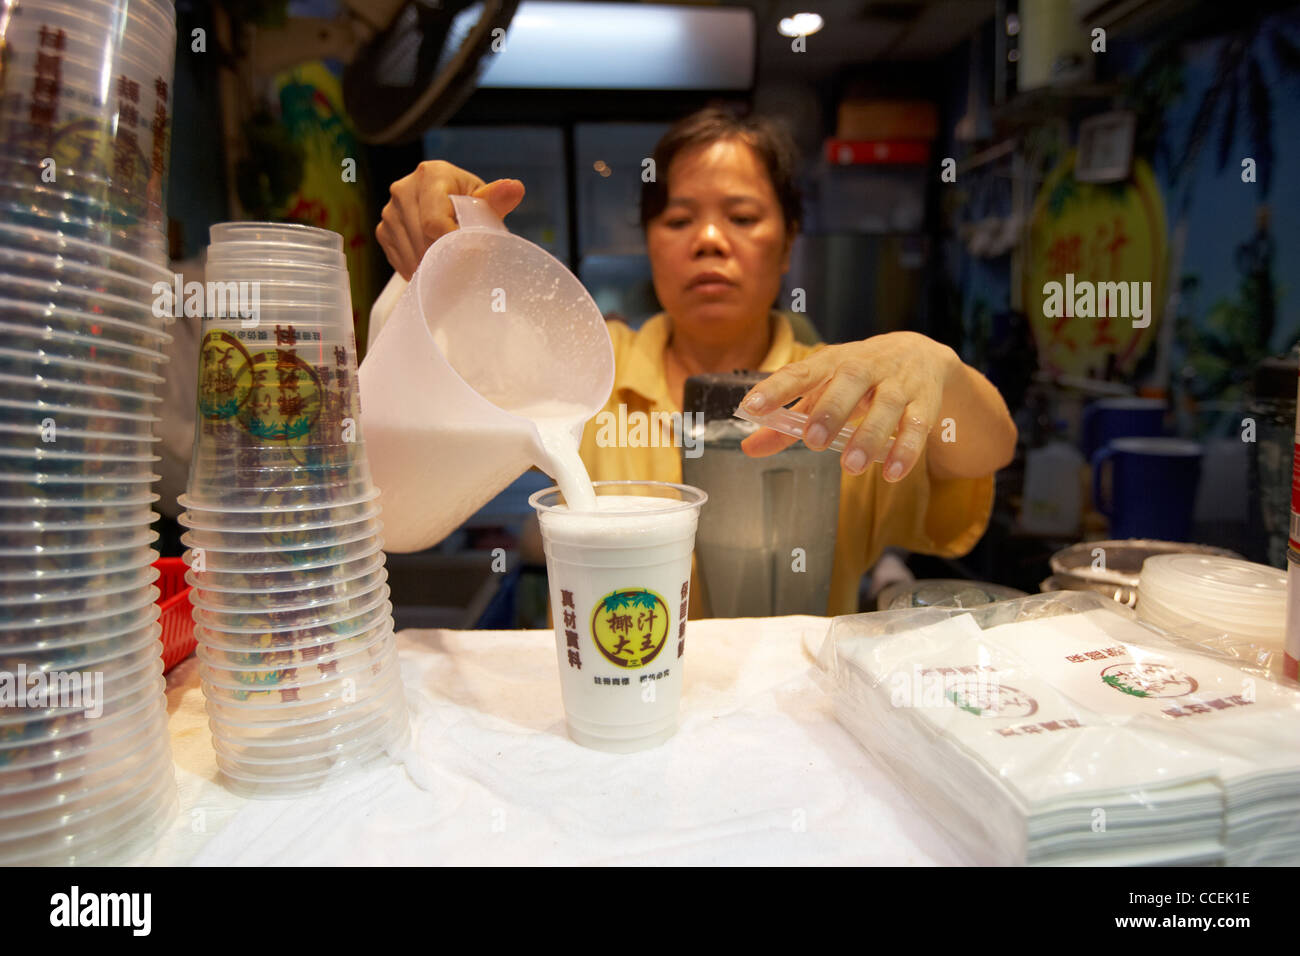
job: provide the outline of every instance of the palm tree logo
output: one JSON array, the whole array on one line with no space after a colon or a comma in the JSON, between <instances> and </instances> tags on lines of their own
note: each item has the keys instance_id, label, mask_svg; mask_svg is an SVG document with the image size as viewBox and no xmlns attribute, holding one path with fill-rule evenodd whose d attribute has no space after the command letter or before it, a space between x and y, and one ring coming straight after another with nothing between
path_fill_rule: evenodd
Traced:
<instances>
[{"instance_id":1,"label":"palm tree logo","mask_svg":"<svg viewBox=\"0 0 1300 956\"><path fill-rule=\"evenodd\" d=\"M654 660L661 651L670 630L669 612L665 601L658 593L643 588L615 590L604 596L594 609L591 624L591 633L598 648L606 659L623 668L640 668Z\"/></svg>"}]
</instances>

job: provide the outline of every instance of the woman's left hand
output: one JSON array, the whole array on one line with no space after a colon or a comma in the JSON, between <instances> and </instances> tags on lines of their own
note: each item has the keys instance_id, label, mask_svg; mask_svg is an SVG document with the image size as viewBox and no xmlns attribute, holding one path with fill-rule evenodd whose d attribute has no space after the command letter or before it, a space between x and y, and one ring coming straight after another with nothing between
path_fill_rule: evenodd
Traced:
<instances>
[{"instance_id":1,"label":"woman's left hand","mask_svg":"<svg viewBox=\"0 0 1300 956\"><path fill-rule=\"evenodd\" d=\"M881 334L859 342L827 346L777 371L749 392L742 404L758 415L803 397L794 410L810 415L803 442L814 451L826 448L847 422L860 420L841 456L842 468L856 475L864 471L872 461L882 460L885 480L898 481L907 475L921 457L933 428L939 423L946 388L965 368L957 354L949 347L918 333L904 331ZM755 457L772 455L799 440L765 428L746 439L742 450Z\"/></svg>"}]
</instances>

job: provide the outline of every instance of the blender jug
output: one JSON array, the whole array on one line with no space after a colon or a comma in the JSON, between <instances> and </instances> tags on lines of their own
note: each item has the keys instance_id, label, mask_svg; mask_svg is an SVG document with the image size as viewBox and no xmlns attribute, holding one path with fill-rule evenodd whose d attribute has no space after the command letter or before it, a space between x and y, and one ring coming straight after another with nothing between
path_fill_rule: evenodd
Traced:
<instances>
[{"instance_id":1,"label":"blender jug","mask_svg":"<svg viewBox=\"0 0 1300 956\"><path fill-rule=\"evenodd\" d=\"M768 373L737 372L689 377L685 383L684 408L700 453L691 458L683 448L682 481L707 492L711 506L701 512L695 545L701 605L705 616L742 617L799 614L826 615L838 520L841 472L838 455L816 453L800 443L768 458L750 458L740 448L740 442L759 426L732 417L742 397Z\"/></svg>"},{"instance_id":2,"label":"blender jug","mask_svg":"<svg viewBox=\"0 0 1300 956\"><path fill-rule=\"evenodd\" d=\"M554 415L557 408L571 418L575 441L585 423L604 405L612 389L614 370L612 345L602 315L582 284L555 258L531 242L510 234L486 202L466 196L451 196L459 227L430 246L405 290L395 275L375 309L395 300L359 370L363 429L374 483L382 491L385 549L396 553L425 549L440 541L532 465L546 460L538 430L530 414Z\"/></svg>"}]
</instances>

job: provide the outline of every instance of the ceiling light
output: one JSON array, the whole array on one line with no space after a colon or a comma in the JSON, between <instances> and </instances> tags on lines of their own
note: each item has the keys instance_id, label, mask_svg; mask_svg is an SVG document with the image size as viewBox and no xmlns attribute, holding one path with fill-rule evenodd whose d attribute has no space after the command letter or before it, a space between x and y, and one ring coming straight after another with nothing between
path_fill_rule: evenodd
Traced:
<instances>
[{"instance_id":1,"label":"ceiling light","mask_svg":"<svg viewBox=\"0 0 1300 956\"><path fill-rule=\"evenodd\" d=\"M781 34L788 37L805 36L818 32L824 25L823 17L815 13L798 13L792 17L784 18L780 21L778 29Z\"/></svg>"}]
</instances>

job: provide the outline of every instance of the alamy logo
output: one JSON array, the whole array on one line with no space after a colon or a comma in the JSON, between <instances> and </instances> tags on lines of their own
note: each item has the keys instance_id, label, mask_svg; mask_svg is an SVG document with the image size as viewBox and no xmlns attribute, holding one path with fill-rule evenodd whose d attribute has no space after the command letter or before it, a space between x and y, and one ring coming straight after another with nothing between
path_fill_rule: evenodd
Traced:
<instances>
[{"instance_id":1,"label":"alamy logo","mask_svg":"<svg viewBox=\"0 0 1300 956\"><path fill-rule=\"evenodd\" d=\"M183 282L183 275L176 273L171 284L161 281L152 284L152 292L155 297L152 308L153 314L157 318L201 317L205 316L242 318L244 327L256 326L260 312L260 286L259 282L237 281Z\"/></svg>"},{"instance_id":2,"label":"alamy logo","mask_svg":"<svg viewBox=\"0 0 1300 956\"><path fill-rule=\"evenodd\" d=\"M89 718L98 718L103 712L103 672L27 671L25 664L20 663L15 671L0 671L0 710L11 708L24 708L41 710L54 708L80 710Z\"/></svg>"},{"instance_id":3,"label":"alamy logo","mask_svg":"<svg viewBox=\"0 0 1300 956\"><path fill-rule=\"evenodd\" d=\"M702 423L702 414L690 412L629 412L626 404L620 404L616 412L602 411L596 415L594 421L596 426L595 441L599 447L637 448L642 447L681 447L685 458L699 458L703 451L699 427Z\"/></svg>"},{"instance_id":4,"label":"alamy logo","mask_svg":"<svg viewBox=\"0 0 1300 956\"><path fill-rule=\"evenodd\" d=\"M1146 328L1151 324L1152 282L1095 282L1088 280L1075 280L1073 273L1066 273L1065 282L1048 281L1043 287L1043 315L1048 318L1076 317L1087 318L1119 317L1133 319L1133 328Z\"/></svg>"},{"instance_id":5,"label":"alamy logo","mask_svg":"<svg viewBox=\"0 0 1300 956\"><path fill-rule=\"evenodd\" d=\"M50 925L56 927L130 927L134 936L148 936L151 931L151 893L81 893L78 886L73 885L68 893L56 893L51 898Z\"/></svg>"}]
</instances>

